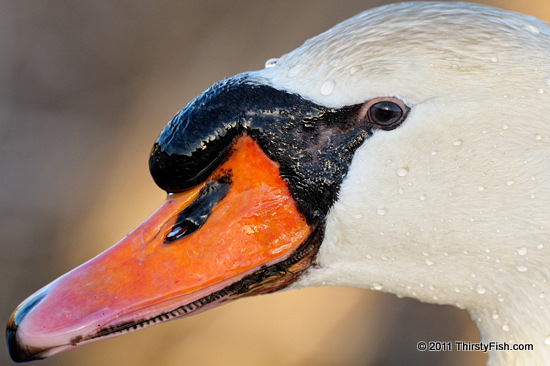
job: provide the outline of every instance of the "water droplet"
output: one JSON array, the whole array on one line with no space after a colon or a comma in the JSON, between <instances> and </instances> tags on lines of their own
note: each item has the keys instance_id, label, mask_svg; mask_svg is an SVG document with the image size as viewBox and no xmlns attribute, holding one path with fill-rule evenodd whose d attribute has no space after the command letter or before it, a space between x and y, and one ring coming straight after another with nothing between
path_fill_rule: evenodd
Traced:
<instances>
[{"instance_id":1,"label":"water droplet","mask_svg":"<svg viewBox=\"0 0 550 366\"><path fill-rule=\"evenodd\" d=\"M421 195L419 198L419 200L423 201L426 200L427 197L425 195Z\"/></svg>"},{"instance_id":2,"label":"water droplet","mask_svg":"<svg viewBox=\"0 0 550 366\"><path fill-rule=\"evenodd\" d=\"M497 300L500 302L504 302L504 297L503 295L499 293L498 295L497 293Z\"/></svg>"},{"instance_id":3,"label":"water droplet","mask_svg":"<svg viewBox=\"0 0 550 366\"><path fill-rule=\"evenodd\" d=\"M459 288L457 287L455 287L454 290L456 293L460 293L461 292Z\"/></svg>"},{"instance_id":4,"label":"water droplet","mask_svg":"<svg viewBox=\"0 0 550 366\"><path fill-rule=\"evenodd\" d=\"M389 259L388 256L384 255L382 255L381 258L383 261L387 261Z\"/></svg>"},{"instance_id":5,"label":"water droplet","mask_svg":"<svg viewBox=\"0 0 550 366\"><path fill-rule=\"evenodd\" d=\"M476 287L476 292L479 294L483 294L487 291L486 290L482 285L478 284Z\"/></svg>"},{"instance_id":6,"label":"water droplet","mask_svg":"<svg viewBox=\"0 0 550 366\"><path fill-rule=\"evenodd\" d=\"M427 266L428 264L429 266L434 264L434 262L432 260L428 259L427 258L425 262Z\"/></svg>"},{"instance_id":7,"label":"water droplet","mask_svg":"<svg viewBox=\"0 0 550 366\"><path fill-rule=\"evenodd\" d=\"M453 143L454 146L461 146L463 144L463 140L459 139L457 141L456 139Z\"/></svg>"},{"instance_id":8,"label":"water droplet","mask_svg":"<svg viewBox=\"0 0 550 366\"><path fill-rule=\"evenodd\" d=\"M509 180L508 182L507 180L505 184L508 186L510 186L514 184L514 181L513 180Z\"/></svg>"},{"instance_id":9,"label":"water droplet","mask_svg":"<svg viewBox=\"0 0 550 366\"><path fill-rule=\"evenodd\" d=\"M523 255L527 254L527 248L524 246L520 247L518 247L516 251L518 255L524 256Z\"/></svg>"},{"instance_id":10,"label":"water droplet","mask_svg":"<svg viewBox=\"0 0 550 366\"><path fill-rule=\"evenodd\" d=\"M339 58L337 58L330 60L329 63L330 66L335 67L339 65L341 61Z\"/></svg>"},{"instance_id":11,"label":"water droplet","mask_svg":"<svg viewBox=\"0 0 550 366\"><path fill-rule=\"evenodd\" d=\"M485 190L485 187L481 186L480 187L479 185L478 190L481 192Z\"/></svg>"},{"instance_id":12,"label":"water droplet","mask_svg":"<svg viewBox=\"0 0 550 366\"><path fill-rule=\"evenodd\" d=\"M437 155L437 151L431 151L431 155L433 156Z\"/></svg>"},{"instance_id":13,"label":"water droplet","mask_svg":"<svg viewBox=\"0 0 550 366\"><path fill-rule=\"evenodd\" d=\"M383 285L379 283L375 283L372 285L372 289L379 291L383 289Z\"/></svg>"},{"instance_id":14,"label":"water droplet","mask_svg":"<svg viewBox=\"0 0 550 366\"><path fill-rule=\"evenodd\" d=\"M526 25L522 28L524 29L535 35L541 34L540 33L540 31L536 26L532 25Z\"/></svg>"},{"instance_id":15,"label":"water droplet","mask_svg":"<svg viewBox=\"0 0 550 366\"><path fill-rule=\"evenodd\" d=\"M357 219L361 219L362 218L362 214L360 213L356 213L358 214L354 214L353 217Z\"/></svg>"},{"instance_id":16,"label":"water droplet","mask_svg":"<svg viewBox=\"0 0 550 366\"><path fill-rule=\"evenodd\" d=\"M538 88L537 90L536 88L536 92L539 94L544 94L545 92L546 91L542 88Z\"/></svg>"},{"instance_id":17,"label":"water droplet","mask_svg":"<svg viewBox=\"0 0 550 366\"><path fill-rule=\"evenodd\" d=\"M539 141L542 140L542 136L540 134L536 134L535 136L535 140Z\"/></svg>"},{"instance_id":18,"label":"water droplet","mask_svg":"<svg viewBox=\"0 0 550 366\"><path fill-rule=\"evenodd\" d=\"M500 60L496 57L491 57L490 60L491 62L495 63L499 61Z\"/></svg>"},{"instance_id":19,"label":"water droplet","mask_svg":"<svg viewBox=\"0 0 550 366\"><path fill-rule=\"evenodd\" d=\"M545 78L544 79L544 83L548 85L550 85L550 76L549 76Z\"/></svg>"},{"instance_id":20,"label":"water droplet","mask_svg":"<svg viewBox=\"0 0 550 366\"><path fill-rule=\"evenodd\" d=\"M352 76L359 72L362 68L361 66L357 65L352 67L351 67L349 71L350 75L352 75Z\"/></svg>"},{"instance_id":21,"label":"water droplet","mask_svg":"<svg viewBox=\"0 0 550 366\"><path fill-rule=\"evenodd\" d=\"M505 130L506 130L510 127L507 125L502 125L502 129Z\"/></svg>"},{"instance_id":22,"label":"water droplet","mask_svg":"<svg viewBox=\"0 0 550 366\"><path fill-rule=\"evenodd\" d=\"M386 215L387 211L385 208L378 208L376 212L378 215L382 216Z\"/></svg>"},{"instance_id":23,"label":"water droplet","mask_svg":"<svg viewBox=\"0 0 550 366\"><path fill-rule=\"evenodd\" d=\"M265 63L265 68L269 68L275 66L277 64L278 60L278 58L269 58Z\"/></svg>"},{"instance_id":24,"label":"water droplet","mask_svg":"<svg viewBox=\"0 0 550 366\"><path fill-rule=\"evenodd\" d=\"M492 318L493 319L495 320L499 318L499 315L497 311L495 311L497 310L493 311Z\"/></svg>"},{"instance_id":25,"label":"water droplet","mask_svg":"<svg viewBox=\"0 0 550 366\"><path fill-rule=\"evenodd\" d=\"M523 273L528 271L528 268L524 265L520 264L516 264L515 267L518 272L522 272Z\"/></svg>"},{"instance_id":26,"label":"water droplet","mask_svg":"<svg viewBox=\"0 0 550 366\"><path fill-rule=\"evenodd\" d=\"M510 331L510 328L508 324L504 324L502 327L503 331L507 332Z\"/></svg>"},{"instance_id":27,"label":"water droplet","mask_svg":"<svg viewBox=\"0 0 550 366\"><path fill-rule=\"evenodd\" d=\"M550 335L549 335L545 338L544 342L546 345L550 345Z\"/></svg>"},{"instance_id":28,"label":"water droplet","mask_svg":"<svg viewBox=\"0 0 550 366\"><path fill-rule=\"evenodd\" d=\"M547 297L546 296L545 292L541 292L539 295L539 298L543 299Z\"/></svg>"},{"instance_id":29,"label":"water droplet","mask_svg":"<svg viewBox=\"0 0 550 366\"><path fill-rule=\"evenodd\" d=\"M398 193L402 195L404 193L404 189L400 187L398 190Z\"/></svg>"},{"instance_id":30,"label":"water droplet","mask_svg":"<svg viewBox=\"0 0 550 366\"><path fill-rule=\"evenodd\" d=\"M295 77L300 74L300 73L304 67L304 65L302 64L297 64L290 68L287 73L287 77L291 78Z\"/></svg>"},{"instance_id":31,"label":"water droplet","mask_svg":"<svg viewBox=\"0 0 550 366\"><path fill-rule=\"evenodd\" d=\"M407 176L409 172L409 168L407 167L399 167L396 172L398 176L402 177Z\"/></svg>"},{"instance_id":32,"label":"water droplet","mask_svg":"<svg viewBox=\"0 0 550 366\"><path fill-rule=\"evenodd\" d=\"M322 95L326 96L330 95L334 91L335 85L335 81L333 80L326 80L321 87L321 91L320 91Z\"/></svg>"},{"instance_id":33,"label":"water droplet","mask_svg":"<svg viewBox=\"0 0 550 366\"><path fill-rule=\"evenodd\" d=\"M544 245L540 243L536 245L536 248L539 249L543 249L544 247Z\"/></svg>"}]
</instances>

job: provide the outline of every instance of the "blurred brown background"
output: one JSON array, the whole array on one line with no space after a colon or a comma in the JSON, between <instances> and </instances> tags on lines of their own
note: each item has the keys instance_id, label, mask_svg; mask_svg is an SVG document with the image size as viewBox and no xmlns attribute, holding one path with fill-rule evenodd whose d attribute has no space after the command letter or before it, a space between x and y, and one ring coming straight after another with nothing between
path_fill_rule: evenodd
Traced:
<instances>
[{"instance_id":1,"label":"blurred brown background","mask_svg":"<svg viewBox=\"0 0 550 366\"><path fill-rule=\"evenodd\" d=\"M17 304L37 289L118 241L159 205L164 196L149 176L147 164L149 150L159 131L184 104L215 81L246 70L262 68L266 59L278 56L300 45L304 40L361 11L390 1L293 0L277 1L115 1L28 1L4 0L0 2L0 281L0 318L4 323ZM157 365L430 365L482 365L486 357L481 353L416 352L416 343L421 340L478 340L478 335L466 312L449 307L437 306L369 291L343 288L317 288L247 299L188 319L172 322L61 354L36 365ZM479 2L523 12L550 20L549 0L495 0ZM11 365L5 346L0 347L0 365Z\"/></svg>"}]
</instances>

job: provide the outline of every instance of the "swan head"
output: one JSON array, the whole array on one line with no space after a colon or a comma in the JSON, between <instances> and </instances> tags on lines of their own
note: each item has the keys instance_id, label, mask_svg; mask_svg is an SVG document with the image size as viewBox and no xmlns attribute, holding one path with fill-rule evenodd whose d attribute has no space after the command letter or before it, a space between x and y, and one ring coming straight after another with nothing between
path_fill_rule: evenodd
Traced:
<instances>
[{"instance_id":1,"label":"swan head","mask_svg":"<svg viewBox=\"0 0 550 366\"><path fill-rule=\"evenodd\" d=\"M550 216L546 213L550 199L549 124L550 62L550 29L543 22L527 16L473 4L422 2L394 4L364 12L307 41L303 46L267 64L264 70L244 73L214 85L184 108L161 134L152 151L150 166L155 181L171 195L155 214L119 244L32 295L13 313L8 325L8 341L14 359L21 361L45 357L69 348L203 310L236 298L290 288L325 285L342 285L376 289L429 302L454 305L469 310L486 342L535 343L535 352L493 352L488 361L497 364L524 358L530 365L550 362L550 319L540 317L549 310ZM119 280L127 287L97 291ZM56 307L61 310L53 321L47 313ZM224 242L218 253L204 249ZM96 302L88 309L90 297Z\"/></svg>"},{"instance_id":2,"label":"swan head","mask_svg":"<svg viewBox=\"0 0 550 366\"><path fill-rule=\"evenodd\" d=\"M550 32L546 24L529 17L472 4L400 3L363 13L308 41L300 48L280 58L274 66L258 72L270 85L295 92L322 105L338 108L383 97L395 97L411 109L400 127L387 131L377 129L356 151L335 200L328 213L326 235L316 260L320 272L327 273L326 268L337 267L339 275L329 274L326 282L358 285L356 278L364 285L365 273L374 280L369 286L380 285L395 293L469 307L469 301L461 285L473 290L473 303L479 304L479 292L505 283L479 284L477 273L490 282L505 273L519 281L529 260L538 272L545 261L548 216L543 213L548 196L545 133L548 129L546 109L550 81L548 64ZM456 260L456 269L450 270L449 259ZM315 275L301 277L305 284Z\"/></svg>"}]
</instances>

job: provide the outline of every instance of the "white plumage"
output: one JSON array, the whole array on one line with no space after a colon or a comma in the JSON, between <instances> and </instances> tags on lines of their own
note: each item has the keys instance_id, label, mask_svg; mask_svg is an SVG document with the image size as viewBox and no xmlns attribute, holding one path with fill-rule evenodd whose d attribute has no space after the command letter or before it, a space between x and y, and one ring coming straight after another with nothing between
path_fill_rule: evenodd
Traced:
<instances>
[{"instance_id":1,"label":"white plumage","mask_svg":"<svg viewBox=\"0 0 550 366\"><path fill-rule=\"evenodd\" d=\"M376 289L429 302L454 305L468 310L479 329L484 342L532 343L535 351L490 352L489 364L550 365L550 212L550 96L550 30L545 23L528 16L472 4L458 3L399 3L365 12L308 41L300 48L280 58L276 64L257 73L271 85L297 93L323 105L339 107L381 96L399 97L412 107L412 112L403 126L393 131L378 131L357 151L336 203L329 214L326 236L317 259L318 265L295 286L344 285Z\"/></svg>"}]
</instances>

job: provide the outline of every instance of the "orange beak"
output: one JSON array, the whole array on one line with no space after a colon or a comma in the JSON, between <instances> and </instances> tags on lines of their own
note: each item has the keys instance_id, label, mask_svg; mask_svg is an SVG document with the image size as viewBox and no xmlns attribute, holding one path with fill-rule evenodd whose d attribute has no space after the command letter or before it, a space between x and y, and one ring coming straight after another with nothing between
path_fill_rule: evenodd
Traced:
<instances>
[{"instance_id":1,"label":"orange beak","mask_svg":"<svg viewBox=\"0 0 550 366\"><path fill-rule=\"evenodd\" d=\"M307 224L279 173L278 164L269 159L251 137L243 136L236 141L228 157L205 182L183 193L170 194L157 211L130 234L108 250L48 285L24 301L11 316L7 327L7 338L12 358L19 362L43 358L77 346L204 310L245 295L271 292L284 287L294 281L299 273L310 266L318 246L315 240L315 228Z\"/></svg>"}]
</instances>

